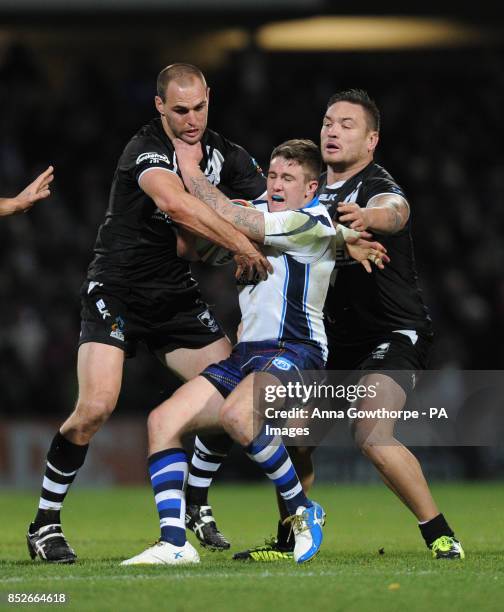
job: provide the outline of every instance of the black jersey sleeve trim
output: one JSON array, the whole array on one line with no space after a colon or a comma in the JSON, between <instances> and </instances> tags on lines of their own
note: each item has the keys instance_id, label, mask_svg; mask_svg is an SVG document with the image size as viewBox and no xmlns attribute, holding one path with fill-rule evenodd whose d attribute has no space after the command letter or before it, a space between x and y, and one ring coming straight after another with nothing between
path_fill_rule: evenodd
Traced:
<instances>
[{"instance_id":1,"label":"black jersey sleeve trim","mask_svg":"<svg viewBox=\"0 0 504 612\"><path fill-rule=\"evenodd\" d=\"M377 193L373 195L369 198L368 199L366 203L366 207L368 206L371 201L372 200L380 196L387 195L393 195L402 197L407 204L408 202L403 192L401 190L393 191L389 191L391 190L383 192Z\"/></svg>"},{"instance_id":2,"label":"black jersey sleeve trim","mask_svg":"<svg viewBox=\"0 0 504 612\"><path fill-rule=\"evenodd\" d=\"M137 178L137 182L139 183L142 176L146 173L155 170L160 170L174 174L178 176L176 172L174 170L166 168L161 166L156 166L158 167L152 167L146 168L140 172L140 173Z\"/></svg>"}]
</instances>

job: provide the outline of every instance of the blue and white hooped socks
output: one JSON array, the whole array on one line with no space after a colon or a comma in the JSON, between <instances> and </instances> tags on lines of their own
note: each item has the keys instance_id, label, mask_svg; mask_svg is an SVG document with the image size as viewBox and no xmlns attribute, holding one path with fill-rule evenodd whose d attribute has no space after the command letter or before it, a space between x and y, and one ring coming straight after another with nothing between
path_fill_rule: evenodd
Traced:
<instances>
[{"instance_id":1,"label":"blue and white hooped socks","mask_svg":"<svg viewBox=\"0 0 504 612\"><path fill-rule=\"evenodd\" d=\"M174 448L156 452L148 458L149 471L160 521L161 535L161 540L168 542L176 546L184 546L186 541L185 520L185 495L184 491L188 473L188 458L183 448Z\"/></svg>"},{"instance_id":2,"label":"blue and white hooped socks","mask_svg":"<svg viewBox=\"0 0 504 612\"><path fill-rule=\"evenodd\" d=\"M275 486L285 503L287 510L290 515L294 515L298 506L311 507L312 503L305 495L291 460L285 446L280 437L276 436L275 437L267 436L262 431L245 449L250 459L260 466Z\"/></svg>"}]
</instances>

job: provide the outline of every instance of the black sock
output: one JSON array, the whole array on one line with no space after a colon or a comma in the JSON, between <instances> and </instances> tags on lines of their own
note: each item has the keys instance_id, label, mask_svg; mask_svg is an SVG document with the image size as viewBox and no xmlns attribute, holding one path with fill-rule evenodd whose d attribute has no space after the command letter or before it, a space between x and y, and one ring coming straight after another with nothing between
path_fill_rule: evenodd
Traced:
<instances>
[{"instance_id":1,"label":"black sock","mask_svg":"<svg viewBox=\"0 0 504 612\"><path fill-rule=\"evenodd\" d=\"M209 506L208 497L208 488L194 487L187 485L186 494L187 496L186 501L187 505L205 506Z\"/></svg>"},{"instance_id":2,"label":"black sock","mask_svg":"<svg viewBox=\"0 0 504 612\"><path fill-rule=\"evenodd\" d=\"M291 530L290 525L283 525L282 521L279 521L277 529L277 543L280 548L287 551L293 551L294 547L294 536Z\"/></svg>"},{"instance_id":3,"label":"black sock","mask_svg":"<svg viewBox=\"0 0 504 612\"><path fill-rule=\"evenodd\" d=\"M438 538L442 536L448 536L453 537L454 533L444 518L443 514L440 514L424 524L419 524L419 528L427 546L430 548L433 542Z\"/></svg>"},{"instance_id":4,"label":"black sock","mask_svg":"<svg viewBox=\"0 0 504 612\"><path fill-rule=\"evenodd\" d=\"M65 496L79 469L83 465L89 445L76 445L68 440L58 432L52 442L48 454L38 511L31 530L36 530L42 526L56 523L60 523L60 512Z\"/></svg>"},{"instance_id":5,"label":"black sock","mask_svg":"<svg viewBox=\"0 0 504 612\"><path fill-rule=\"evenodd\" d=\"M197 436L195 440L193 456L189 468L188 483L186 489L186 502L188 506L193 505L204 506L208 505L208 490L215 475L223 461L227 456L233 444L232 439L226 434L222 435L202 436Z\"/></svg>"}]
</instances>

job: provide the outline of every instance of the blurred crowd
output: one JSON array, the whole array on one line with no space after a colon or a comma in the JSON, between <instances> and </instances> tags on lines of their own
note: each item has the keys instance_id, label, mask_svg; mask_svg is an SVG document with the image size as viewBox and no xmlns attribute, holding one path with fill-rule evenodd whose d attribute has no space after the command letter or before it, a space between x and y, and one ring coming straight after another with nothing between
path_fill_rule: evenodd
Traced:
<instances>
[{"instance_id":1,"label":"blurred crowd","mask_svg":"<svg viewBox=\"0 0 504 612\"><path fill-rule=\"evenodd\" d=\"M395 54L291 54L265 55L253 48L232 55L224 67L207 73L212 94L209 125L245 147L266 168L272 146L290 137L307 137L317 140L325 103L334 90L351 87L366 88L381 108L383 128L377 158L406 190L412 207L414 240L421 285L438 334L433 367L452 366L467 369L504 369L504 277L501 270L504 259L504 157L498 136L503 133L504 55L493 49ZM53 195L27 214L0 221L0 397L2 414L11 417L29 414L62 415L68 412L76 396L76 346L79 330L79 288L84 281L98 227L106 210L110 185L117 160L129 138L154 115L153 99L157 72L166 63L154 53L126 57L126 68L115 72L112 56L101 61L66 58L56 72L34 49L14 44L0 56L0 196L14 195L51 162L55 168ZM120 401L121 411L146 411L177 384L147 352L126 367L125 387ZM232 335L237 319L231 271L196 266L194 271L225 328Z\"/></svg>"}]
</instances>

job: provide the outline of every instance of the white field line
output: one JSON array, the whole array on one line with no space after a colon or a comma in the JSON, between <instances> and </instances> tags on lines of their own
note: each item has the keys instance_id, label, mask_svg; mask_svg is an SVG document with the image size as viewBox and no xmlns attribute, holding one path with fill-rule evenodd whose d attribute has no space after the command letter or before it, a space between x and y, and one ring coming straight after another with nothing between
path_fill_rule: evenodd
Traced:
<instances>
[{"instance_id":1,"label":"white field line","mask_svg":"<svg viewBox=\"0 0 504 612\"><path fill-rule=\"evenodd\" d=\"M7 584L28 582L33 583L58 581L63 582L98 581L171 580L216 579L240 579L244 578L257 579L268 579L282 577L306 578L311 577L335 577L345 575L362 575L362 570L357 570L350 572L342 570L338 571L324 570L318 572L312 571L308 572L300 570L299 571L248 573L233 572L229 573L214 571L187 573L174 572L166 568L166 574L130 574L127 569L122 575L79 575L32 577L12 577L0 579L0 584ZM400 575L410 575L414 576L434 574L439 574L437 569L419 571L413 570L394 570L390 571L391 578ZM478 572L487 577L489 572ZM474 570L471 575L475 574Z\"/></svg>"}]
</instances>

